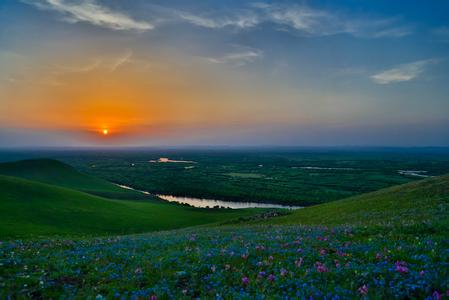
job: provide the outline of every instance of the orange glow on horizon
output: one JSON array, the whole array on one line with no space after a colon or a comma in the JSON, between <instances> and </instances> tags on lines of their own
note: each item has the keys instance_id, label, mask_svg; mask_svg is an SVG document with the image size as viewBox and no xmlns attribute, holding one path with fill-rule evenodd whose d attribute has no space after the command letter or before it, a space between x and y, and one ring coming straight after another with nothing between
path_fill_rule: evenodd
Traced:
<instances>
[{"instance_id":1,"label":"orange glow on horizon","mask_svg":"<svg viewBox=\"0 0 449 300\"><path fill-rule=\"evenodd\" d=\"M107 55L103 55L103 62L90 69L63 67L82 65L89 61L89 57L102 56L94 53L78 56L78 52L72 55L64 54L40 57L38 62L53 66L51 70L35 67L29 70L23 80L0 86L0 99L9 99L7 114L0 109L0 128L6 124L11 127L66 132L79 141L106 143L130 140L140 141L152 137L183 136L188 132L203 131L207 128L215 127L221 130L228 125L252 123L264 118L263 95L254 96L237 82L227 80L236 76L226 76L226 72L215 73L210 74L209 65L204 65L193 73L184 64L184 60L178 57L139 57L134 53L135 62L142 60L154 62L150 71L143 67L140 63L131 62L111 71ZM241 98L257 100L257 105L253 105L251 101L244 105ZM268 112L273 118L273 110ZM27 119L26 127L22 122ZM217 81L221 84L211 84Z\"/></svg>"}]
</instances>

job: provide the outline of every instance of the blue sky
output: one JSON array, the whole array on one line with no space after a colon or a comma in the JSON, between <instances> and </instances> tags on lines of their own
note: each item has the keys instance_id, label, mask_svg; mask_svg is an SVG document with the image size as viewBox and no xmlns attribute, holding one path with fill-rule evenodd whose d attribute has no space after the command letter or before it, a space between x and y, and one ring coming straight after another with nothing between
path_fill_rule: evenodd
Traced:
<instances>
[{"instance_id":1,"label":"blue sky","mask_svg":"<svg viewBox=\"0 0 449 300\"><path fill-rule=\"evenodd\" d=\"M2 0L0 7L0 146L179 145L287 145L313 146L334 145L449 146L449 18L449 1L134 1ZM108 139L95 135L106 126L112 132Z\"/></svg>"}]
</instances>

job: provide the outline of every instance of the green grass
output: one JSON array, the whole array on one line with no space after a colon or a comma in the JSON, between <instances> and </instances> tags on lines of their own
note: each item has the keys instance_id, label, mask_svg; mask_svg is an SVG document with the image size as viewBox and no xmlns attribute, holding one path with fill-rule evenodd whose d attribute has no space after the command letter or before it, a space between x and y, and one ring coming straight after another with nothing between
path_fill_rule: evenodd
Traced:
<instances>
[{"instance_id":1,"label":"green grass","mask_svg":"<svg viewBox=\"0 0 449 300\"><path fill-rule=\"evenodd\" d=\"M57 160L49 159L31 159L0 164L0 174L2 175L18 177L49 184L78 190L97 195L113 198L152 199L153 197L144 195L135 191L123 189L105 180L81 173L74 168Z\"/></svg>"},{"instance_id":2,"label":"green grass","mask_svg":"<svg viewBox=\"0 0 449 300\"><path fill-rule=\"evenodd\" d=\"M158 203L147 201L134 201L112 200L78 191L19 178L0 175L0 239L13 238L28 238L40 236L61 235L77 236L84 235L112 235L137 233L178 228L216 222L220 222L234 218L245 217L261 211L262 210L234 210L200 209L165 203Z\"/></svg>"},{"instance_id":3,"label":"green grass","mask_svg":"<svg viewBox=\"0 0 449 300\"><path fill-rule=\"evenodd\" d=\"M218 199L231 201L277 203L304 206L314 205L346 198L421 179L417 177L400 174L398 170L424 170L426 175L437 176L449 173L449 157L447 149L438 151L410 149L398 150L366 150L361 149L343 150L325 149L293 149L289 150L275 149L208 150L156 149L70 152L45 154L68 163L84 173L113 182L124 184L156 194L163 194L210 199ZM167 157L176 160L196 161L194 169L185 169L185 164L149 163L149 160L156 160L161 157Z\"/></svg>"},{"instance_id":4,"label":"green grass","mask_svg":"<svg viewBox=\"0 0 449 300\"><path fill-rule=\"evenodd\" d=\"M133 201L113 200L68 188L16 177L0 175L0 242L1 263L0 276L4 283L0 292L0 298L72 298L117 297L130 298L137 295L142 298L174 299L211 298L219 296L226 298L286 298L366 298L379 299L420 299L432 297L447 290L448 282L449 175L412 182L329 203L298 210L286 216L268 219L255 214L264 210L234 210L200 209L153 201ZM66 181L56 176L59 170L42 168L38 177L21 165L21 174L83 189L83 179ZM195 225L204 225L199 227L139 235L115 236L127 234L180 228ZM240 219L229 226L221 226L233 219ZM41 240L39 236L64 236ZM17 240L5 241L13 238L25 238L30 240L23 241ZM62 172L67 176L74 172Z\"/></svg>"},{"instance_id":5,"label":"green grass","mask_svg":"<svg viewBox=\"0 0 449 300\"><path fill-rule=\"evenodd\" d=\"M329 225L345 224L369 226L424 225L436 229L446 229L449 224L449 175L446 175L400 185L345 199L298 210L287 216L269 220L268 223L283 224Z\"/></svg>"}]
</instances>

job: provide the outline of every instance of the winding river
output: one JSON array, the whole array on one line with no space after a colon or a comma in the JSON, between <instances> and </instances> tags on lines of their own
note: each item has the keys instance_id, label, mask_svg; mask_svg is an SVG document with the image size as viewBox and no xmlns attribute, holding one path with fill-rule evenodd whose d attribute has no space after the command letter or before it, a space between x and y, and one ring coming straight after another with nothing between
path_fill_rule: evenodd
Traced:
<instances>
[{"instance_id":1,"label":"winding river","mask_svg":"<svg viewBox=\"0 0 449 300\"><path fill-rule=\"evenodd\" d=\"M230 208L234 209L255 208L272 208L295 209L299 209L304 207L298 206L294 206L275 204L269 203L247 202L226 201L214 199L205 199L189 197L184 197L169 195L156 194L156 196L166 201L170 202L174 202L182 204L188 204L194 207L203 208L210 208L218 206L219 207ZM143 193L147 195L151 195L151 193L133 188L129 186L117 184L120 188L127 189L137 191Z\"/></svg>"}]
</instances>

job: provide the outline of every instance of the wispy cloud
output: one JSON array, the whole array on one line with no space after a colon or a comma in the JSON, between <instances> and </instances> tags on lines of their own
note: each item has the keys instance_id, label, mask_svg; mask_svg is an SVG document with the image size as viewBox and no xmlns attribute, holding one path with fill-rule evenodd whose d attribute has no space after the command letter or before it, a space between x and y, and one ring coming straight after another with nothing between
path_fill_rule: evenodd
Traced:
<instances>
[{"instance_id":1,"label":"wispy cloud","mask_svg":"<svg viewBox=\"0 0 449 300\"><path fill-rule=\"evenodd\" d=\"M96 3L92 0L77 1L53 0L23 0L23 2L33 5L40 9L57 11L63 15L63 20L71 23L84 22L110 29L117 30L134 30L143 31L153 29L153 25L145 21L138 21L127 15L121 12L113 11L106 7Z\"/></svg>"},{"instance_id":2,"label":"wispy cloud","mask_svg":"<svg viewBox=\"0 0 449 300\"><path fill-rule=\"evenodd\" d=\"M398 38L402 37L407 36L413 33L412 29L409 27L403 26L401 27L394 27L383 29L381 29L372 33L371 36L374 38Z\"/></svg>"},{"instance_id":3,"label":"wispy cloud","mask_svg":"<svg viewBox=\"0 0 449 300\"><path fill-rule=\"evenodd\" d=\"M84 65L78 66L70 66L60 65L56 66L57 68L56 73L60 72L65 73L87 73L97 68L101 65L102 61L103 60L97 59L96 59L89 63Z\"/></svg>"},{"instance_id":4,"label":"wispy cloud","mask_svg":"<svg viewBox=\"0 0 449 300\"><path fill-rule=\"evenodd\" d=\"M185 12L181 12L177 14L181 19L197 26L214 29L220 29L226 27L232 27L241 29L256 26L259 22L257 15L252 13L242 13L227 17L219 16L211 16L209 17L196 15L189 13Z\"/></svg>"},{"instance_id":5,"label":"wispy cloud","mask_svg":"<svg viewBox=\"0 0 449 300\"><path fill-rule=\"evenodd\" d=\"M397 38L409 35L413 32L409 26L397 25L398 21L394 18L382 19L374 19L343 15L338 13L322 10L300 5L278 5L262 3L257 3L252 6L263 12L265 21L281 25L287 26L306 35L317 36L323 36L339 34L348 34L356 37L371 38Z\"/></svg>"},{"instance_id":6,"label":"wispy cloud","mask_svg":"<svg viewBox=\"0 0 449 300\"><path fill-rule=\"evenodd\" d=\"M253 28L264 23L271 23L302 34L308 36L323 36L339 34L348 34L355 37L370 38L400 38L414 33L412 28L401 23L395 18L375 19L316 8L303 5L291 4L281 4L253 3L253 4L231 10L216 10L205 12L195 12L181 11L152 5L148 6L147 15L152 13L158 15L152 17L153 21L160 17L159 25L173 21L180 21L189 23L196 26L212 29L222 29L226 28L239 29ZM63 20L73 23L85 22L99 26L116 30L131 30L146 31L154 28L154 23L150 23L146 20L139 21L120 11L115 11L94 0L22 0L24 2L42 9L57 11L63 16Z\"/></svg>"},{"instance_id":7,"label":"wispy cloud","mask_svg":"<svg viewBox=\"0 0 449 300\"><path fill-rule=\"evenodd\" d=\"M220 57L209 57L205 59L211 63L222 64L230 64L240 66L253 62L258 59L260 59L263 55L263 51L256 49L249 49L245 50L237 51L228 53Z\"/></svg>"},{"instance_id":8,"label":"wispy cloud","mask_svg":"<svg viewBox=\"0 0 449 300\"><path fill-rule=\"evenodd\" d=\"M131 50L127 50L124 54L115 59L110 66L110 71L113 72L123 65L131 61L131 56L132 58L133 53Z\"/></svg>"},{"instance_id":9,"label":"wispy cloud","mask_svg":"<svg viewBox=\"0 0 449 300\"><path fill-rule=\"evenodd\" d=\"M403 64L391 69L383 71L377 74L371 76L372 81L378 84L388 84L400 82L404 82L412 80L417 78L424 72L427 67L431 64L437 63L439 61L436 59L430 59L417 61L411 63Z\"/></svg>"},{"instance_id":10,"label":"wispy cloud","mask_svg":"<svg viewBox=\"0 0 449 300\"><path fill-rule=\"evenodd\" d=\"M325 36L339 34L348 34L355 37L366 38L399 38L412 34L413 30L408 26L400 24L398 20L394 18L376 19L345 15L334 12L301 5L285 5L261 3L253 3L250 7L244 10L237 10L233 13L228 13L226 17L221 13L216 12L211 14L194 14L185 12L181 12L177 14L181 19L197 26L215 29L221 29L227 27L233 27L239 29L254 27L263 23L270 23L283 26L307 36Z\"/></svg>"}]
</instances>

